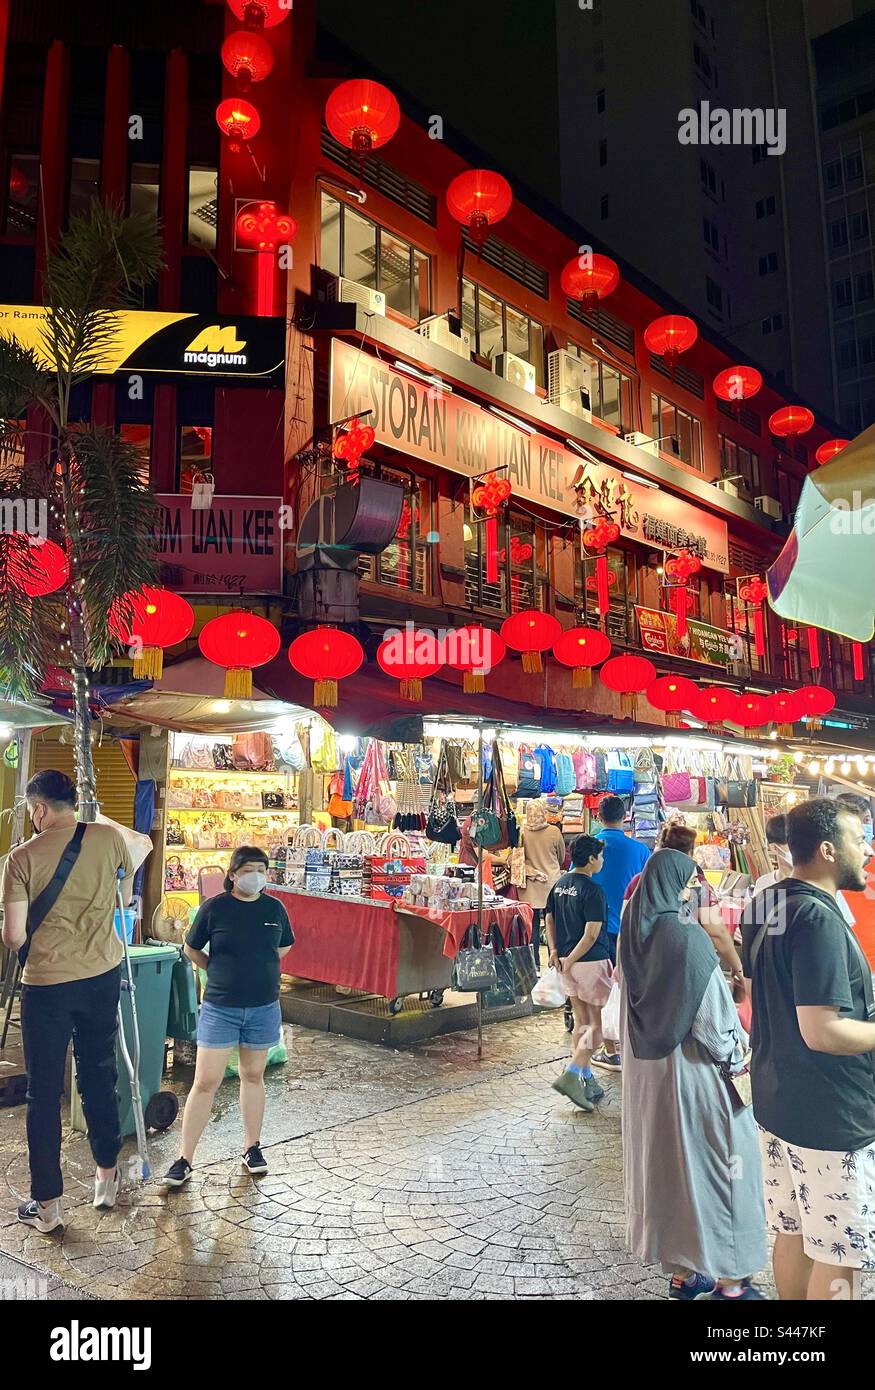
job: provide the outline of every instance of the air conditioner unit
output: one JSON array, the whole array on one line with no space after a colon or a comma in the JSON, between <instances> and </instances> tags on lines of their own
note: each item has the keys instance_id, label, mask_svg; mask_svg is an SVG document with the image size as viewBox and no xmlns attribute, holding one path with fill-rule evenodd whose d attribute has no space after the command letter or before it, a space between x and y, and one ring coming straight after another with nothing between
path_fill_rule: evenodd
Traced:
<instances>
[{"instance_id":1,"label":"air conditioner unit","mask_svg":"<svg viewBox=\"0 0 875 1390\"><path fill-rule=\"evenodd\" d=\"M739 680L746 680L751 677L752 669L749 663L745 661L737 660L739 661L729 661L727 669L729 674Z\"/></svg>"},{"instance_id":2,"label":"air conditioner unit","mask_svg":"<svg viewBox=\"0 0 875 1390\"><path fill-rule=\"evenodd\" d=\"M755 496L754 503L755 507L763 512L767 515L776 520L783 520L783 509L780 502L776 499L767 495Z\"/></svg>"},{"instance_id":3,"label":"air conditioner unit","mask_svg":"<svg viewBox=\"0 0 875 1390\"><path fill-rule=\"evenodd\" d=\"M386 315L386 299L384 293L344 277L337 277L328 284L326 294L328 301L354 303L358 305L368 313Z\"/></svg>"},{"instance_id":4,"label":"air conditioner unit","mask_svg":"<svg viewBox=\"0 0 875 1390\"><path fill-rule=\"evenodd\" d=\"M626 442L634 445L650 453L655 457L659 457L659 444L654 441L651 436L641 432L633 431L624 436Z\"/></svg>"},{"instance_id":5,"label":"air conditioner unit","mask_svg":"<svg viewBox=\"0 0 875 1390\"><path fill-rule=\"evenodd\" d=\"M735 482L724 479L720 479L716 482L715 486L726 494L733 497L738 497L739 490Z\"/></svg>"},{"instance_id":6,"label":"air conditioner unit","mask_svg":"<svg viewBox=\"0 0 875 1390\"><path fill-rule=\"evenodd\" d=\"M561 349L548 354L548 396L550 403L587 421L591 421L591 364Z\"/></svg>"},{"instance_id":7,"label":"air conditioner unit","mask_svg":"<svg viewBox=\"0 0 875 1390\"><path fill-rule=\"evenodd\" d=\"M438 316L432 316L420 322L416 330L419 335L469 361L471 356L471 336L469 331L462 328L457 317L445 314Z\"/></svg>"},{"instance_id":8,"label":"air conditioner unit","mask_svg":"<svg viewBox=\"0 0 875 1390\"><path fill-rule=\"evenodd\" d=\"M534 364L530 363L514 354L507 352L497 353L493 361L493 371L509 383L519 387L533 394L536 390L536 374Z\"/></svg>"}]
</instances>

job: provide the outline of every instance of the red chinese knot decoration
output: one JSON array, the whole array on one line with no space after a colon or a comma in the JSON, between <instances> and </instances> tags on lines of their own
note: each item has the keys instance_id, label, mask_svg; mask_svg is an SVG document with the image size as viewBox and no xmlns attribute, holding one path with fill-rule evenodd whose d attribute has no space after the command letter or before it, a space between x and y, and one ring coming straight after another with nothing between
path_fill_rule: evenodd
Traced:
<instances>
[{"instance_id":1,"label":"red chinese knot decoration","mask_svg":"<svg viewBox=\"0 0 875 1390\"><path fill-rule=\"evenodd\" d=\"M238 214L236 222L237 239L240 246L256 252L257 276L257 316L269 316L274 312L275 293L276 251L279 246L293 242L297 229L297 223L289 214L281 213L274 201L262 201L246 205Z\"/></svg>"},{"instance_id":2,"label":"red chinese knot decoration","mask_svg":"<svg viewBox=\"0 0 875 1390\"><path fill-rule=\"evenodd\" d=\"M133 675L135 679L160 679L163 672L163 650L185 640L191 633L194 623L194 610L185 598L167 589L144 586L139 592L130 593L112 605L109 615L109 629L121 642L135 647L133 662Z\"/></svg>"},{"instance_id":3,"label":"red chinese knot decoration","mask_svg":"<svg viewBox=\"0 0 875 1390\"><path fill-rule=\"evenodd\" d=\"M209 661L226 669L224 693L227 698L251 699L253 690L252 669L273 660L280 648L280 635L276 628L265 619L250 611L241 609L215 618L207 623L200 633L198 641L201 652Z\"/></svg>"},{"instance_id":4,"label":"red chinese knot decoration","mask_svg":"<svg viewBox=\"0 0 875 1390\"><path fill-rule=\"evenodd\" d=\"M765 656L765 634L763 605L768 593L768 587L765 581L758 576L754 576L739 585L738 592L739 599L753 609L755 648L756 655L761 658Z\"/></svg>"},{"instance_id":5,"label":"red chinese knot decoration","mask_svg":"<svg viewBox=\"0 0 875 1390\"><path fill-rule=\"evenodd\" d=\"M358 482L361 458L375 442L375 429L370 425L362 425L356 417L351 422L348 428L336 436L333 445L333 457L345 463L348 479L352 483Z\"/></svg>"},{"instance_id":6,"label":"red chinese knot decoration","mask_svg":"<svg viewBox=\"0 0 875 1390\"><path fill-rule=\"evenodd\" d=\"M472 494L472 505L485 514L485 559L486 583L493 584L498 582L498 515L512 493L510 480L501 478L496 472L484 476Z\"/></svg>"},{"instance_id":7,"label":"red chinese knot decoration","mask_svg":"<svg viewBox=\"0 0 875 1390\"><path fill-rule=\"evenodd\" d=\"M356 636L341 629L325 626L301 634L290 645L288 659L293 669L314 681L313 700L315 708L336 708L338 701L338 681L351 675L358 670L364 659L364 651Z\"/></svg>"},{"instance_id":8,"label":"red chinese knot decoration","mask_svg":"<svg viewBox=\"0 0 875 1390\"><path fill-rule=\"evenodd\" d=\"M609 592L610 583L606 553L607 547L616 542L620 535L620 527L605 517L600 517L593 526L584 530L582 534L583 546L594 554L596 562L596 585L598 610L601 615L608 613L610 597Z\"/></svg>"},{"instance_id":9,"label":"red chinese knot decoration","mask_svg":"<svg viewBox=\"0 0 875 1390\"><path fill-rule=\"evenodd\" d=\"M688 585L690 578L701 570L701 559L688 549L681 549L677 555L665 560L664 573L667 580L671 581L669 587L672 606L675 617L677 638L682 639L687 635L687 612L689 604Z\"/></svg>"},{"instance_id":10,"label":"red chinese knot decoration","mask_svg":"<svg viewBox=\"0 0 875 1390\"><path fill-rule=\"evenodd\" d=\"M610 639L599 628L575 627L564 631L554 643L553 653L557 661L572 669L572 687L577 689L592 686L592 668L598 665L610 655L611 647Z\"/></svg>"}]
</instances>

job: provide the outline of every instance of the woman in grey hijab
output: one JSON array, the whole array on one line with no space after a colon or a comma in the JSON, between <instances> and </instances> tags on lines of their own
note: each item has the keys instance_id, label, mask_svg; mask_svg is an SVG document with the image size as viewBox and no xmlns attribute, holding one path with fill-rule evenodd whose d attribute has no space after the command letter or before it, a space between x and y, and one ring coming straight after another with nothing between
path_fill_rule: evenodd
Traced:
<instances>
[{"instance_id":1,"label":"woman in grey hijab","mask_svg":"<svg viewBox=\"0 0 875 1390\"><path fill-rule=\"evenodd\" d=\"M711 940L696 919L690 900L697 867L688 855L669 849L655 853L645 866L624 918L620 937L621 1019L624 1046L623 1103L623 1152L628 1247L647 1263L659 1261L671 1278L668 1297L683 1300L707 1297L717 1301L761 1299L750 1278L767 1264L768 1254L757 1136L752 1112L737 1092L732 1075L741 1071L748 1044Z\"/></svg>"}]
</instances>

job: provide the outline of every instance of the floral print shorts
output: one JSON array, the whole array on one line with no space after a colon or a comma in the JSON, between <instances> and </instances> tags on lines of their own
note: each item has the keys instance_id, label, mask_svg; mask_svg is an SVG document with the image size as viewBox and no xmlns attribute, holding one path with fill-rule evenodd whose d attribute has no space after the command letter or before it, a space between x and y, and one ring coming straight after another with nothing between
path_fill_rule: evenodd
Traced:
<instances>
[{"instance_id":1,"label":"floral print shorts","mask_svg":"<svg viewBox=\"0 0 875 1390\"><path fill-rule=\"evenodd\" d=\"M875 1271L875 1146L848 1153L793 1146L758 1125L762 1164L766 1213L769 1229L776 1234L802 1235L805 1253L814 1261L868 1271Z\"/></svg>"}]
</instances>

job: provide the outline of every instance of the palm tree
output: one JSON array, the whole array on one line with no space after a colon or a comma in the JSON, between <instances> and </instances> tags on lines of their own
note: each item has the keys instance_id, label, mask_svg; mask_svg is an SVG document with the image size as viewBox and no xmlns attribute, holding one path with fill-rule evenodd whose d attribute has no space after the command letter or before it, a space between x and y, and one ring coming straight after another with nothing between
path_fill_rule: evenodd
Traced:
<instances>
[{"instance_id":1,"label":"palm tree","mask_svg":"<svg viewBox=\"0 0 875 1390\"><path fill-rule=\"evenodd\" d=\"M142 477L140 452L109 429L70 423L72 389L103 371L119 330L115 312L134 302L137 295L157 274L161 262L158 224L153 216L130 215L95 201L85 213L73 218L56 251L48 255L43 279L46 316L40 352L26 348L13 337L0 337L0 503L5 519L18 499L47 501L48 535L65 549L69 565L69 579L58 593L28 599L21 586L22 567L31 551L6 531L0 536L0 692L9 699L30 699L40 688L48 665L67 666L72 672L76 771L81 819L92 821L98 812L89 725L88 671L105 663L112 645L108 611L117 600L128 617L124 595L156 581L157 567L154 534L158 503Z\"/></svg>"}]
</instances>

